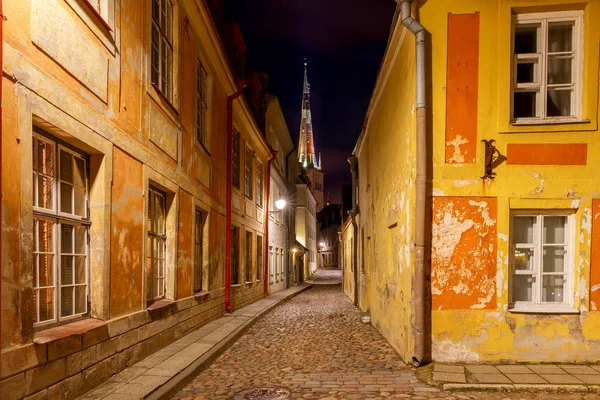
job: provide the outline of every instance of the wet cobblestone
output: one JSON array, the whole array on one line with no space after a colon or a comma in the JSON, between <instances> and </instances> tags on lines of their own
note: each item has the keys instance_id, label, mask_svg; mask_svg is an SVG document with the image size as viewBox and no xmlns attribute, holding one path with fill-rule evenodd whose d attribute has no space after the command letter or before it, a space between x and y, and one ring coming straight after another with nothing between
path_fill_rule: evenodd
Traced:
<instances>
[{"instance_id":1,"label":"wet cobblestone","mask_svg":"<svg viewBox=\"0 0 600 400\"><path fill-rule=\"evenodd\" d=\"M230 400L236 392L249 388L263 386L279 386L291 390L291 399L320 399L325 400L350 399L406 399L419 400L436 399L457 400L480 399L500 400L511 399L600 399L598 394L502 393L491 392L481 393L446 393L419 381L411 367L404 364L393 348L388 343L371 325L361 324L359 317L359 312L342 292L339 284L332 285L339 276L339 271L318 271L313 288L299 295L275 309L258 322L228 350L173 398L179 400Z\"/></svg>"}]
</instances>

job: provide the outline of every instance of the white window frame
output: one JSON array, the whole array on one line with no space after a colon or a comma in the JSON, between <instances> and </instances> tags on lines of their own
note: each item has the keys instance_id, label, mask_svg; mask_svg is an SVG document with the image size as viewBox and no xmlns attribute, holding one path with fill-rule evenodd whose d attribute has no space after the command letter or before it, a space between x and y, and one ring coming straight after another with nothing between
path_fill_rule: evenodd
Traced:
<instances>
[{"instance_id":1,"label":"white window frame","mask_svg":"<svg viewBox=\"0 0 600 400\"><path fill-rule=\"evenodd\" d=\"M166 266L167 260L167 230L166 226L167 216L167 194L153 186L148 187L148 211L153 216L147 229L147 239L152 240L152 245L146 249L148 255L147 256L151 261L151 278L150 276L151 287L147 289L146 298L149 303L154 301L166 298L166 292L167 270ZM157 196L162 198L163 209L162 216L162 233L160 229L155 232L153 227L155 217L157 226L161 221L157 220L161 216L156 212L159 210L155 200ZM153 255L153 248L155 239L159 250L162 249L162 259L159 251L157 258L155 259ZM155 263L160 264L161 259L163 265L155 265ZM156 207L152 208L153 204Z\"/></svg>"},{"instance_id":2,"label":"white window frame","mask_svg":"<svg viewBox=\"0 0 600 400\"><path fill-rule=\"evenodd\" d=\"M53 207L49 209L37 206L38 177L39 172L35 171L32 164L33 180L33 193L34 199L33 203L34 265L35 273L33 285L33 290L36 294L34 307L35 311L34 327L42 326L66 321L81 317L89 314L90 304L90 290L89 286L90 276L89 266L90 260L90 231L91 223L89 217L89 159L84 155L68 148L58 141L33 132L33 147L39 140L54 148L54 173L52 185L52 197ZM61 185L61 152L65 152L83 161L84 165L85 194L84 199L84 215L77 215L60 211ZM72 244L72 252L64 255L73 257L72 263L75 263L76 256L85 256L84 269L84 283L75 283L75 277L76 269L74 264L72 270L73 282L68 285L63 285L61 268L63 255L62 250L62 225L86 228L83 234L84 254L75 253L75 238ZM39 287L39 267L38 263L39 247L39 223L44 220L53 222L52 234L52 252L43 252L43 254L53 254L52 269L52 280L47 286ZM62 317L62 289L66 287L72 287L74 291L77 286L85 286L85 292L84 311L75 313L75 294L73 298L73 313ZM39 304L40 298L37 292L43 289L53 289L52 305L53 309L53 314L51 319L39 321ZM72 195L72 204L74 208L74 189ZM32 154L32 163L37 162Z\"/></svg>"},{"instance_id":3,"label":"white window frame","mask_svg":"<svg viewBox=\"0 0 600 400\"><path fill-rule=\"evenodd\" d=\"M95 12L97 12L100 17L106 22L108 21L108 0L86 0L89 5L89 6L93 8Z\"/></svg>"},{"instance_id":4,"label":"white window frame","mask_svg":"<svg viewBox=\"0 0 600 400\"><path fill-rule=\"evenodd\" d=\"M539 313L574 313L579 312L573 308L574 300L574 288L575 236L575 210L511 210L510 225L509 260L510 273L509 288L509 311L514 312ZM543 257L543 226L542 219L547 216L561 216L567 218L565 230L565 241L564 274L567 281L564 287L564 303L553 302L542 303L543 275L552 275L552 273L543 273L542 261ZM533 244L513 243L514 233L514 218L525 216L536 218L534 225ZM532 302L518 301L513 301L513 279L515 275L533 276L535 280L532 290ZM531 270L516 270L515 263L515 251L520 248L533 249L533 261Z\"/></svg>"},{"instance_id":5,"label":"white window frame","mask_svg":"<svg viewBox=\"0 0 600 400\"><path fill-rule=\"evenodd\" d=\"M208 116L208 76L199 59L197 61L197 91L196 102L197 100L196 109L196 136L199 143L206 148L208 147L207 114Z\"/></svg>"},{"instance_id":6,"label":"white window frame","mask_svg":"<svg viewBox=\"0 0 600 400\"><path fill-rule=\"evenodd\" d=\"M578 10L557 12L516 14L512 16L511 33L511 88L510 109L511 123L515 125L569 123L582 121L583 54L584 43L583 10ZM572 76L572 84L556 84L551 86L556 88L564 87L566 91L568 87L572 87L571 106L571 116L547 117L547 95L548 91L547 76L548 42L547 37L548 23L554 22L573 22L573 34L572 51L564 54L573 53ZM518 25L529 25L540 24L537 39L538 53L516 55L514 47L515 30ZM537 89L536 100L536 117L514 118L514 96L517 91L531 91ZM517 84L517 63L524 60L536 60L535 74L538 82Z\"/></svg>"},{"instance_id":7,"label":"white window frame","mask_svg":"<svg viewBox=\"0 0 600 400\"><path fill-rule=\"evenodd\" d=\"M169 102L173 102L173 93L174 81L173 77L174 55L174 35L175 31L174 24L174 8L171 0L151 0L151 5L150 9L151 17L150 63L150 72L151 82ZM164 4L165 18L164 24L161 18L156 19L154 13L155 4L161 15ZM153 39L155 29L158 34L158 46L155 50L155 44ZM154 51L158 51L158 66L154 66L154 59L153 55ZM154 78L155 68L157 76Z\"/></svg>"},{"instance_id":8,"label":"white window frame","mask_svg":"<svg viewBox=\"0 0 600 400\"><path fill-rule=\"evenodd\" d=\"M272 283L274 282L274 275L273 271L274 265L274 258L273 247L271 246L269 246L269 283L273 284Z\"/></svg>"}]
</instances>

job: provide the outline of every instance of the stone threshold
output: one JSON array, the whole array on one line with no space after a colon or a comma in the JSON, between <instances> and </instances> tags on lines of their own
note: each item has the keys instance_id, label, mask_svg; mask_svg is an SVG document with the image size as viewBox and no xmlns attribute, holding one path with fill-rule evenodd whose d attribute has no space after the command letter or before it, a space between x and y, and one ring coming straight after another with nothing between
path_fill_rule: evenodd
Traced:
<instances>
[{"instance_id":1,"label":"stone threshold","mask_svg":"<svg viewBox=\"0 0 600 400\"><path fill-rule=\"evenodd\" d=\"M207 367L257 321L264 315L285 301L312 287L312 285L307 283L289 288L271 295L204 325L180 339L110 378L101 385L79 397L78 400L123 400L146 399L168 399L195 377L198 373Z\"/></svg>"},{"instance_id":2,"label":"stone threshold","mask_svg":"<svg viewBox=\"0 0 600 400\"><path fill-rule=\"evenodd\" d=\"M510 392L514 391L521 392L544 392L567 393L600 393L600 385L591 385L563 384L559 385L547 384L483 384L467 383L463 384L457 383L447 383L443 385L443 391L495 391Z\"/></svg>"}]
</instances>

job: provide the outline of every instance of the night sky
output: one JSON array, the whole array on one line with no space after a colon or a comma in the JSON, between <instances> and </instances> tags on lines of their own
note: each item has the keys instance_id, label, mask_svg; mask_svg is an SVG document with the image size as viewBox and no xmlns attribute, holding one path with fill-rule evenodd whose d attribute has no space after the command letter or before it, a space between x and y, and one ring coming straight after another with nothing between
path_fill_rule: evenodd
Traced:
<instances>
[{"instance_id":1,"label":"night sky","mask_svg":"<svg viewBox=\"0 0 600 400\"><path fill-rule=\"evenodd\" d=\"M226 0L227 7L233 17L240 25L247 48L247 71L266 71L269 75L269 91L279 97L294 144L298 142L303 75L303 58L308 58L308 77L311 88L311 104L316 151L322 153L322 166L325 173L325 191L330 193L332 203L341 203L341 183L350 183L349 165L345 159L351 152L360 133L386 44L396 4L393 0Z\"/></svg>"}]
</instances>

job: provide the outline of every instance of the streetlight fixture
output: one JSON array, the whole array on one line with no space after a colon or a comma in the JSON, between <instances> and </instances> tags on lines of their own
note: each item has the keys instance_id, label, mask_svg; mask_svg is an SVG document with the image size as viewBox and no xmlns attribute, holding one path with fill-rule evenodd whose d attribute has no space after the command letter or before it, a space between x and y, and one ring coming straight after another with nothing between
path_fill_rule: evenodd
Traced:
<instances>
[{"instance_id":1,"label":"streetlight fixture","mask_svg":"<svg viewBox=\"0 0 600 400\"><path fill-rule=\"evenodd\" d=\"M286 205L286 200L284 199L279 199L275 201L275 204L276 210L269 210L269 214L272 214L277 213L284 209Z\"/></svg>"}]
</instances>

